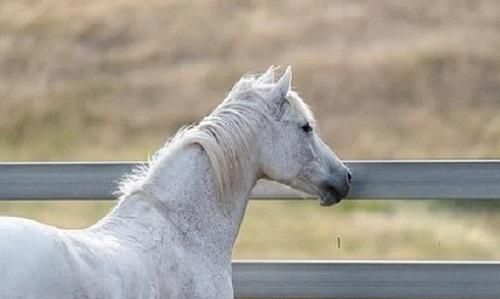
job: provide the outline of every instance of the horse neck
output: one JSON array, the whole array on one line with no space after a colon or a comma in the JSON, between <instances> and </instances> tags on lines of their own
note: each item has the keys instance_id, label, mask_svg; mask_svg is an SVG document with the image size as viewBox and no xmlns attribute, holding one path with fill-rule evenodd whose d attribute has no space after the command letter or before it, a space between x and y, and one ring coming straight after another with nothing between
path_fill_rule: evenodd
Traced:
<instances>
[{"instance_id":1,"label":"horse neck","mask_svg":"<svg viewBox=\"0 0 500 299\"><path fill-rule=\"evenodd\" d=\"M202 148L197 143L183 147L166 157L164 161L157 161L144 185L143 190L122 200L121 206L116 209L114 215L119 218L136 212L135 205L150 204L153 208L153 214L160 215L162 219L149 215L137 215L141 222L147 221L149 226L157 223L170 235L174 230L181 234L185 242L199 246L215 248L226 256L230 256L246 207L250 192L256 182L257 171L251 163L252 159L244 159L248 165L244 165L245 172L236 175L241 183L232 193L232 198L219 198L216 186L215 176L208 157ZM147 217L151 219L142 218Z\"/></svg>"}]
</instances>

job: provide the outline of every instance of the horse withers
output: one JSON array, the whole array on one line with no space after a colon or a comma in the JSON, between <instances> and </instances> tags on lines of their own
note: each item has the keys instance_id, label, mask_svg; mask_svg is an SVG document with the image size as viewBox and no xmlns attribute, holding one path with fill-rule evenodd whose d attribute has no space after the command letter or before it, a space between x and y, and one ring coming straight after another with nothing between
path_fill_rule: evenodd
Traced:
<instances>
[{"instance_id":1,"label":"horse withers","mask_svg":"<svg viewBox=\"0 0 500 299\"><path fill-rule=\"evenodd\" d=\"M119 202L113 210L95 225L81 230L63 230L25 219L6 217L0 218L0 298L204 298L230 299L234 297L231 279L231 255L251 190L260 178L271 179L319 197L321 205L331 205L338 202L349 193L351 173L316 133L313 115L300 97L291 89L292 73L290 66L276 83L274 77L275 70L272 66L263 74L242 77L234 86L224 101L209 115L196 124L183 129L155 154L152 163L139 169L125 177L119 188Z\"/></svg>"}]
</instances>

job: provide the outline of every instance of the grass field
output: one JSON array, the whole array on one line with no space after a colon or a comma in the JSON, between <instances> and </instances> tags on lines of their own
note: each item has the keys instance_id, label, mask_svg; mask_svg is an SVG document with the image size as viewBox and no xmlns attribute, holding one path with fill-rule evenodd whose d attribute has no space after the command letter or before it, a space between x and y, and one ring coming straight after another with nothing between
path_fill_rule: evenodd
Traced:
<instances>
[{"instance_id":1,"label":"grass field","mask_svg":"<svg viewBox=\"0 0 500 299\"><path fill-rule=\"evenodd\" d=\"M0 1L0 161L144 160L183 124L195 122L213 109L241 74L265 70L268 65L291 64L294 68L294 85L315 111L323 138L345 159L430 158L498 158L500 154L500 2L491 0L381 1L182 1L90 0L77 3L59 0L27 1ZM500 246L498 210L495 206L463 208L451 204L398 201L377 203L362 201L325 209L312 202L251 203L236 250L236 257L269 258L446 258L498 259ZM0 203L0 214L20 215L67 227L80 227L92 223L109 209L109 203Z\"/></svg>"},{"instance_id":2,"label":"grass field","mask_svg":"<svg viewBox=\"0 0 500 299\"><path fill-rule=\"evenodd\" d=\"M321 208L316 201L252 201L249 206L235 250L235 258L248 259L440 259L500 259L500 236L497 231L500 226L500 218L497 211L489 209L485 203L476 205L473 212L460 208L450 209L450 205L445 205L435 202L427 203L411 201L345 201L333 208ZM51 202L41 203L24 202L20 203L2 202L0 206L0 214L34 218L43 222L67 228L81 228L94 223L112 207L112 202Z\"/></svg>"}]
</instances>

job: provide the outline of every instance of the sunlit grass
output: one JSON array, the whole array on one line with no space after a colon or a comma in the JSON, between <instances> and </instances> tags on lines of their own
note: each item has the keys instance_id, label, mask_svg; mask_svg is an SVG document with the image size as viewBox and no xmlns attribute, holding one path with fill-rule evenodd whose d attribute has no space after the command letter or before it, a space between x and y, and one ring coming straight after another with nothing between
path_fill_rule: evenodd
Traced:
<instances>
[{"instance_id":1,"label":"sunlit grass","mask_svg":"<svg viewBox=\"0 0 500 299\"><path fill-rule=\"evenodd\" d=\"M344 201L339 205L327 208L322 207L315 201L251 201L248 208L235 249L235 258L240 259L416 259L420 260L433 259L500 259L500 236L497 232L500 226L495 210L481 209L469 212L460 209L436 208L436 203L409 201ZM0 202L0 215L7 215L32 218L42 222L65 228L81 228L91 225L106 214L115 203L107 201L64 201L30 202Z\"/></svg>"},{"instance_id":2,"label":"sunlit grass","mask_svg":"<svg viewBox=\"0 0 500 299\"><path fill-rule=\"evenodd\" d=\"M496 212L484 210L473 213L466 213L450 209L434 209L428 202L400 201L371 202L367 201L358 202L345 201L337 207L323 208L314 202L252 202L247 213L236 249L236 257L240 258L343 259L499 259L500 253L497 249L500 245L500 237L496 232L500 222L494 220Z\"/></svg>"},{"instance_id":3,"label":"sunlit grass","mask_svg":"<svg viewBox=\"0 0 500 299\"><path fill-rule=\"evenodd\" d=\"M86 227L96 222L101 218L114 206L114 202L108 201L73 201L70 200L66 201L0 201L0 215L5 216L10 216L30 218L48 224L63 228L81 228Z\"/></svg>"}]
</instances>

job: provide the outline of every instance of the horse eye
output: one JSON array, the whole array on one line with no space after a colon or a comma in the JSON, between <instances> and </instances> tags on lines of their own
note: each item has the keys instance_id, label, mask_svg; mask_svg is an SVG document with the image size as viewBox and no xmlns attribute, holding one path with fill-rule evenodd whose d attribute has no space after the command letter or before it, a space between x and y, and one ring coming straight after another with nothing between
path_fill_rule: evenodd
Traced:
<instances>
[{"instance_id":1,"label":"horse eye","mask_svg":"<svg viewBox=\"0 0 500 299\"><path fill-rule=\"evenodd\" d=\"M306 124L301 127L303 131L307 132L311 132L313 130L309 123Z\"/></svg>"}]
</instances>

